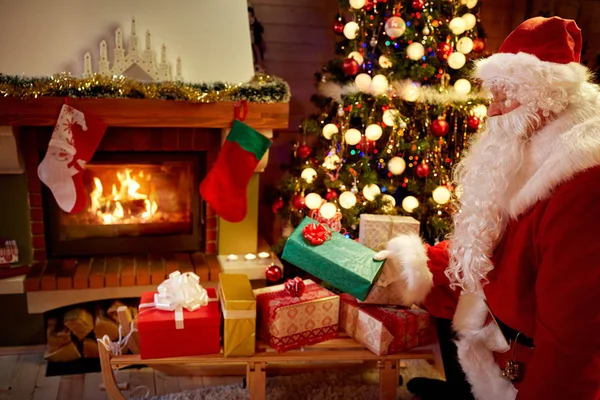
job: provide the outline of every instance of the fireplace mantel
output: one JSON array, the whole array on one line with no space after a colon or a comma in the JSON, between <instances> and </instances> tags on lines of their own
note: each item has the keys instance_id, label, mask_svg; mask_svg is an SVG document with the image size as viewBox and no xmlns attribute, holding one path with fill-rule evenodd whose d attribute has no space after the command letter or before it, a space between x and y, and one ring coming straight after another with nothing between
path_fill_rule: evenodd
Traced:
<instances>
[{"instance_id":1,"label":"fireplace mantel","mask_svg":"<svg viewBox=\"0 0 600 400\"><path fill-rule=\"evenodd\" d=\"M100 118L109 126L118 127L217 128L224 129L230 127L234 117L235 102L201 103L145 99L97 99L69 98L68 103L77 109ZM55 97L42 97L35 99L20 99L7 97L0 99L0 126L53 126L56 122L61 107L66 99ZM248 103L248 114L244 122L256 129L287 129L289 116L289 103Z\"/></svg>"}]
</instances>

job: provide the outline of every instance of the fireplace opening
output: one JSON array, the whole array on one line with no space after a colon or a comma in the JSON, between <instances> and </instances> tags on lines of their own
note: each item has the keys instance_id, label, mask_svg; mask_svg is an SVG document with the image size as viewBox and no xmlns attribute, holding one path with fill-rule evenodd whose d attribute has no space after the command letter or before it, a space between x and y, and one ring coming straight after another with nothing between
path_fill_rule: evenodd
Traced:
<instances>
[{"instance_id":1,"label":"fireplace opening","mask_svg":"<svg viewBox=\"0 0 600 400\"><path fill-rule=\"evenodd\" d=\"M145 153L109 152L96 154L91 162L87 164L82 176L86 199L86 205L82 212L74 214L66 213L59 208L48 189L44 192L44 203L49 208L46 237L51 255L56 257L147 252L199 251L203 247L202 220L198 186L205 173L204 153L187 154L177 153Z\"/></svg>"}]
</instances>

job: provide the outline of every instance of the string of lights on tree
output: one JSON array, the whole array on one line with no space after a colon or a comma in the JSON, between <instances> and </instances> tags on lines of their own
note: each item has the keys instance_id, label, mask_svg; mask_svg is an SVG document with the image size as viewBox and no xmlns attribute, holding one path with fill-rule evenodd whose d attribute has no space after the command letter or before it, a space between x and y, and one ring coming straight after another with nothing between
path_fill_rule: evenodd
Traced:
<instances>
[{"instance_id":1,"label":"string of lights on tree","mask_svg":"<svg viewBox=\"0 0 600 400\"><path fill-rule=\"evenodd\" d=\"M290 172L273 193L272 209L283 216L290 228L296 225L307 215L353 238L357 238L360 214L411 215L421 222L423 236L431 243L442 239L450 232L453 201L460 196L460 188L452 187L451 173L471 135L479 129L486 112L486 101L469 79L470 61L484 56L485 36L479 18L478 0L414 0L410 1L376 0L340 0L340 12L333 25L334 32L340 37L336 48L337 57L329 62L317 75L319 92L315 99L321 110L320 114L304 120L300 127L300 138L294 145L293 162L285 168Z\"/></svg>"}]
</instances>

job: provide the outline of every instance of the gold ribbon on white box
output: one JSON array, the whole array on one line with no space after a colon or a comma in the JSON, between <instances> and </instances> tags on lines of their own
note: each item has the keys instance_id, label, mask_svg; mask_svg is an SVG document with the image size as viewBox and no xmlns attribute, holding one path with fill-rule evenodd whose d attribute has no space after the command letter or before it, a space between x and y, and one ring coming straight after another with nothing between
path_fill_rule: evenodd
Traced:
<instances>
[{"instance_id":1,"label":"gold ribbon on white box","mask_svg":"<svg viewBox=\"0 0 600 400\"><path fill-rule=\"evenodd\" d=\"M169 278L164 281L158 286L157 291L154 296L154 303L144 303L139 305L140 309L154 307L163 311L173 311L175 321L176 329L184 329L184 321L183 310L184 308L191 312L197 310L201 307L205 306L211 301L217 301L217 298L210 298L206 290L199 283L199 278L195 273L189 272L182 273L177 270L169 275Z\"/></svg>"}]
</instances>

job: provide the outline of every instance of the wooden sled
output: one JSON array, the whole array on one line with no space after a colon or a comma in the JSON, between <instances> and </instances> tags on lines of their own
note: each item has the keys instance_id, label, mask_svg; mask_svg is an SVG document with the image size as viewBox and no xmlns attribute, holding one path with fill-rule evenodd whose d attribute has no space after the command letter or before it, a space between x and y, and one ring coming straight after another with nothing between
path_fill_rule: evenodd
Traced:
<instances>
[{"instance_id":1,"label":"wooden sled","mask_svg":"<svg viewBox=\"0 0 600 400\"><path fill-rule=\"evenodd\" d=\"M277 353L272 349L264 344L258 342L256 355L241 357L225 357L221 354L157 359L141 359L140 354L128 355L112 355L102 344L98 342L103 382L110 400L126 400L121 391L126 387L117 384L113 369L136 365L142 365L162 367L166 365L217 365L225 367L228 365L246 363L246 380L251 400L264 400L266 395L266 371L269 364L319 362L338 363L343 367L343 363L354 362L375 362L379 369L380 399L396 399L396 392L399 382L399 376L398 365L401 360L416 359L434 360L434 353L427 349L416 349L402 353L379 356L366 349L352 339L348 338L339 338L283 353ZM320 368L317 363L315 369Z\"/></svg>"}]
</instances>

